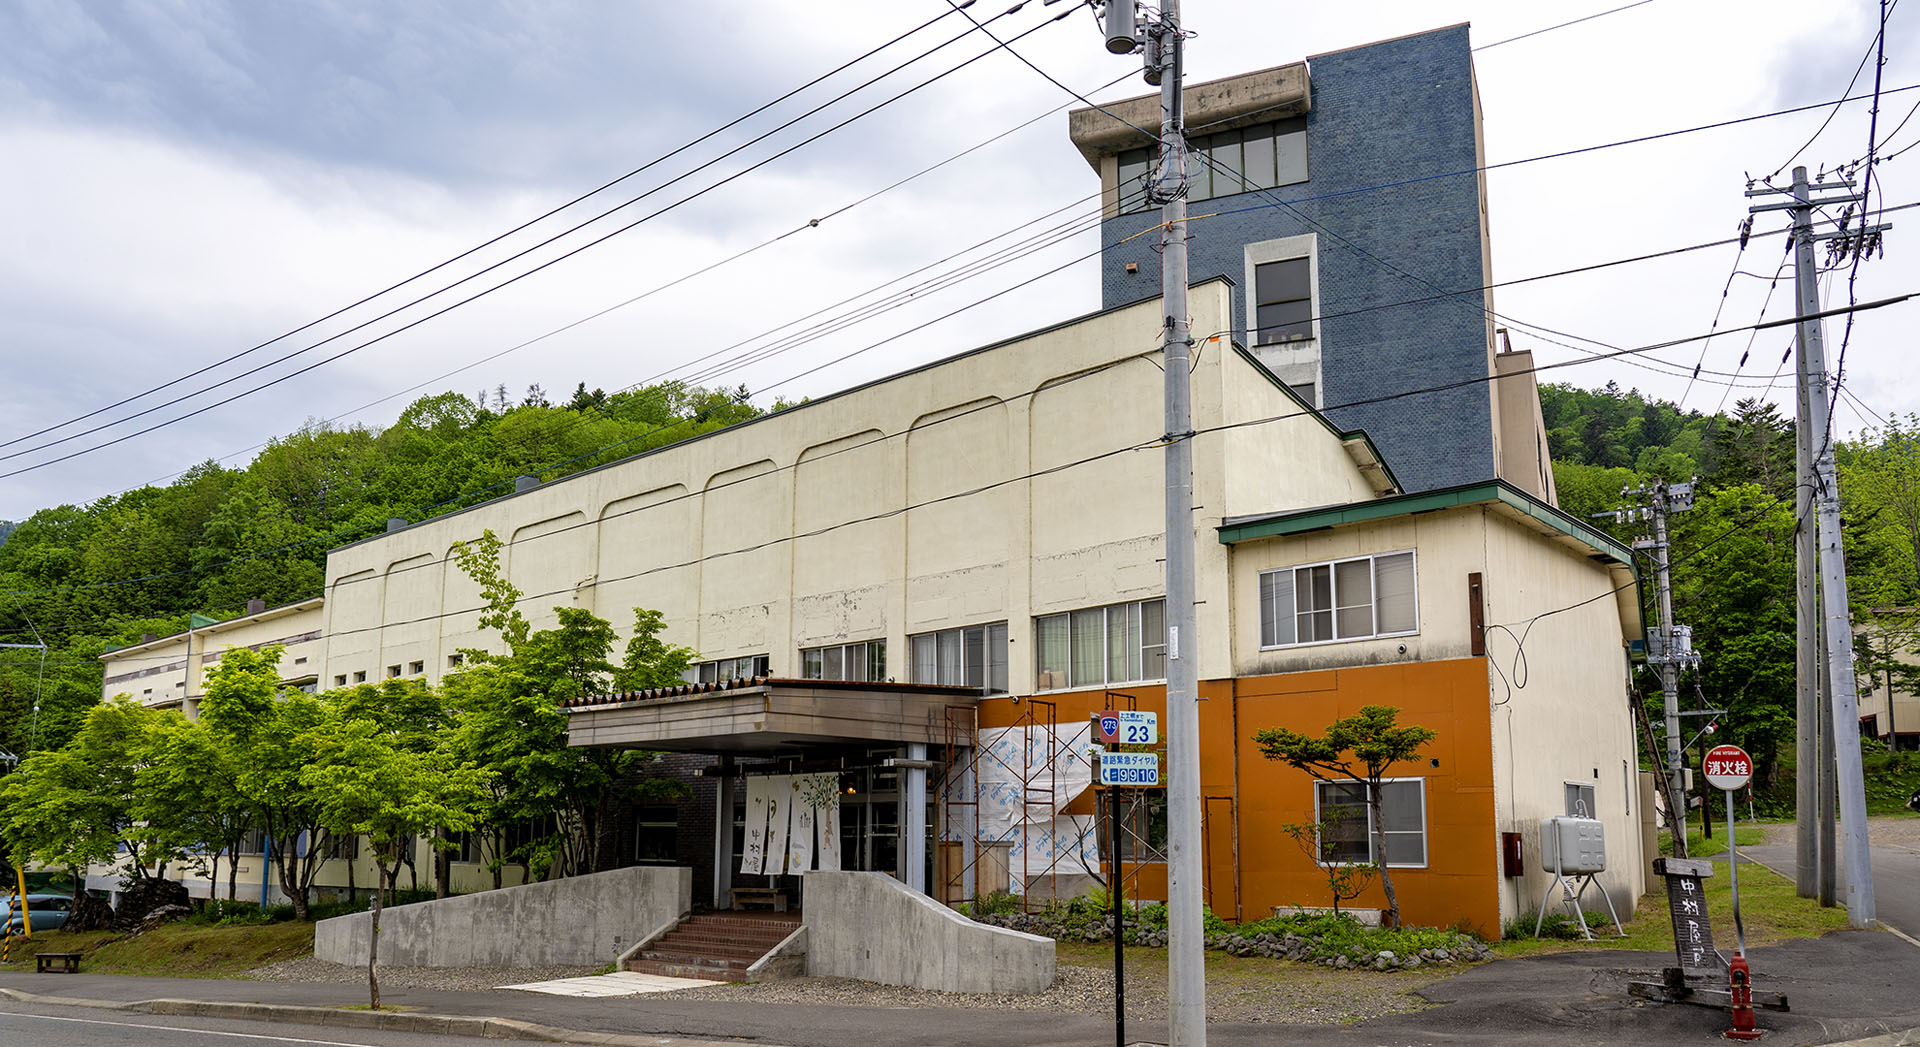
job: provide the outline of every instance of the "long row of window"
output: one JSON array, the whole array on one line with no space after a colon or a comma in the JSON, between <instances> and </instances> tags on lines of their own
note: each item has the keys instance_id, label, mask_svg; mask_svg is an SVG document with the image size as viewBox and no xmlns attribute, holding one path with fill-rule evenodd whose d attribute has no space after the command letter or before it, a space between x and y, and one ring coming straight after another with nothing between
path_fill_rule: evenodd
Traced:
<instances>
[{"instance_id":1,"label":"long row of window","mask_svg":"<svg viewBox=\"0 0 1920 1047\"><path fill-rule=\"evenodd\" d=\"M1208 135L1188 138L1187 198L1190 202L1289 185L1309 180L1305 118L1296 118ZM1145 211L1158 205L1149 201L1145 189L1155 175L1156 148L1142 148L1122 152L1118 159L1118 182L1121 214Z\"/></svg>"},{"instance_id":2,"label":"long row of window","mask_svg":"<svg viewBox=\"0 0 1920 1047\"><path fill-rule=\"evenodd\" d=\"M1263 649L1412 634L1418 627L1414 552L1408 550L1269 570L1259 575L1260 642ZM1166 678L1166 622L1164 599L1126 602L1034 618L1035 686L1042 691L1114 685ZM909 636L909 678L914 683L980 687L988 693L1009 692L1009 639L1007 622L997 622ZM811 680L889 681L886 641L880 639L801 649L801 675ZM713 682L768 675L770 656L760 655L700 663L687 671L688 682Z\"/></svg>"}]
</instances>

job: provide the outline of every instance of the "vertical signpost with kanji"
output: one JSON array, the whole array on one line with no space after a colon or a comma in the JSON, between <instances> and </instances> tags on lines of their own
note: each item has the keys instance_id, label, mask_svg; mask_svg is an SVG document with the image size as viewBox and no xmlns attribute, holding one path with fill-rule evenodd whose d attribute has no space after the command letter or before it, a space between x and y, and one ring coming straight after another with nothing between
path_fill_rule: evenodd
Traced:
<instances>
[{"instance_id":1,"label":"vertical signpost with kanji","mask_svg":"<svg viewBox=\"0 0 1920 1047\"><path fill-rule=\"evenodd\" d=\"M1744 954L1744 931L1740 908L1737 839L1734 798L1735 791L1750 784L1752 776L1752 759L1745 750L1736 745L1720 745L1709 750L1703 762L1704 776L1708 784L1724 792L1727 815L1726 823L1732 904L1736 934L1736 953L1729 965L1733 1026L1725 1035L1735 1039L1757 1039L1762 1034L1756 1027L1751 995L1750 970Z\"/></svg>"},{"instance_id":2,"label":"vertical signpost with kanji","mask_svg":"<svg viewBox=\"0 0 1920 1047\"><path fill-rule=\"evenodd\" d=\"M1154 745L1158 744L1158 715L1150 711L1122 711L1106 710L1094 716L1092 726L1093 741L1100 747L1098 758L1098 782L1107 789L1109 832L1108 850L1111 867L1109 882L1114 946L1116 1047L1125 1046L1124 997L1123 882L1124 874L1120 844L1121 788L1160 787L1160 758L1157 752L1118 752L1109 747L1117 745Z\"/></svg>"}]
</instances>

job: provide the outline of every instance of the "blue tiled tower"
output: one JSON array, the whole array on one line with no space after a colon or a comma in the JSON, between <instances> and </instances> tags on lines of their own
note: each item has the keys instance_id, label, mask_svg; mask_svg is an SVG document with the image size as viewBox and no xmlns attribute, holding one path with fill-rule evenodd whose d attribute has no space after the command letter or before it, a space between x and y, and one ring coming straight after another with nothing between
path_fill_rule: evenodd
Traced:
<instances>
[{"instance_id":1,"label":"blue tiled tower","mask_svg":"<svg viewBox=\"0 0 1920 1047\"><path fill-rule=\"evenodd\" d=\"M1304 62L1188 87L1190 275L1194 282L1222 274L1235 282L1236 341L1247 347L1306 402L1322 409L1337 426L1369 433L1407 490L1435 489L1500 476L1501 395L1487 379L1508 367L1496 362L1487 285L1490 268L1480 121L1467 26L1459 25L1316 56ZM1152 151L1137 127L1158 134L1158 96L1145 96L1071 115L1072 139L1101 175L1106 204L1102 277L1104 306L1112 307L1159 294L1158 234L1150 231L1158 215L1141 188L1153 175ZM1534 410L1508 405L1508 472L1538 405L1532 379L1523 377Z\"/></svg>"}]
</instances>

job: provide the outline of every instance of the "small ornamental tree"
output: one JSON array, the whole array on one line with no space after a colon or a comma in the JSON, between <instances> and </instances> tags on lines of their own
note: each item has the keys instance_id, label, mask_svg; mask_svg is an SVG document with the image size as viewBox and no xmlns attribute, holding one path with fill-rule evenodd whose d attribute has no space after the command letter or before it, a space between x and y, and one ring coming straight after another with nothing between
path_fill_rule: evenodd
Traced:
<instances>
[{"instance_id":1,"label":"small ornamental tree","mask_svg":"<svg viewBox=\"0 0 1920 1047\"><path fill-rule=\"evenodd\" d=\"M1370 844L1388 905L1387 926L1400 926L1397 899L1385 859L1385 833L1381 805L1381 782L1395 764L1412 759L1424 745L1435 737L1435 731L1424 727L1395 725L1399 710L1386 706L1370 705L1329 725L1324 735L1313 736L1283 728L1267 728L1257 733L1253 739L1267 758L1301 769L1322 782L1364 782L1371 829Z\"/></svg>"},{"instance_id":2,"label":"small ornamental tree","mask_svg":"<svg viewBox=\"0 0 1920 1047\"><path fill-rule=\"evenodd\" d=\"M1281 824L1280 828L1323 872L1334 900L1333 911L1338 916L1342 902L1352 900L1364 892L1378 873L1380 866L1377 862L1354 863L1337 861L1337 840L1342 826L1352 816L1346 808L1333 807L1325 810L1317 821Z\"/></svg>"}]
</instances>

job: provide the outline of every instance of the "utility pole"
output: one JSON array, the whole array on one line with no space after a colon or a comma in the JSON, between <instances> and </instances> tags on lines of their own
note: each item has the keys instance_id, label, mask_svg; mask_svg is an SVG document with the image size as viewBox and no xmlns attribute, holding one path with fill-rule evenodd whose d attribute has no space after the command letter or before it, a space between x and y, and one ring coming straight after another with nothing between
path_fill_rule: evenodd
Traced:
<instances>
[{"instance_id":1,"label":"utility pole","mask_svg":"<svg viewBox=\"0 0 1920 1047\"><path fill-rule=\"evenodd\" d=\"M1832 740L1833 756L1796 773L1834 774L1832 790L1822 790L1821 806L1837 805L1846 864L1846 900L1850 926L1871 927L1875 922L1875 901L1865 821L1863 768L1857 731L1858 707L1852 652L1852 628L1839 514L1838 486L1830 434L1830 407L1814 248L1816 241L1839 240L1841 251L1866 251L1888 225L1866 223L1863 194L1850 193L1813 199L1812 190L1852 189L1850 178L1810 185L1805 167L1795 167L1790 201L1752 205L1750 212L1785 210L1792 212L1795 253L1796 305L1801 320L1796 326L1797 388L1801 412L1797 442L1807 452L1808 474L1801 477L1797 505L1811 496L1812 526L1804 515L1796 521L1800 533L1811 533L1818 573L1818 624L1825 671L1816 675L1829 692L1816 717L1829 727L1820 734ZM1815 206L1861 203L1861 222L1853 229L1844 220L1835 232L1814 234L1811 214ZM1797 542L1802 582L1797 608L1813 602L1805 590L1807 545ZM1826 845L1819 859L1823 870L1834 865L1838 853ZM1781 193L1771 187L1747 190L1749 197ZM1804 719L1798 726L1800 735L1807 733Z\"/></svg>"},{"instance_id":2,"label":"utility pole","mask_svg":"<svg viewBox=\"0 0 1920 1047\"><path fill-rule=\"evenodd\" d=\"M1163 301L1164 439L1168 781L1169 1022L1171 1047L1202 1047L1206 1041L1206 995L1204 977L1202 810L1199 768L1198 661L1197 613L1195 607L1191 404L1189 382L1191 335L1188 311L1187 184L1182 102L1183 42L1179 0L1160 0L1157 13L1137 29L1136 0L1108 0L1105 16L1106 47L1114 53L1128 53L1143 44L1146 82L1161 86L1159 169L1149 192L1161 203L1161 253Z\"/></svg>"},{"instance_id":3,"label":"utility pole","mask_svg":"<svg viewBox=\"0 0 1920 1047\"><path fill-rule=\"evenodd\" d=\"M1653 537L1633 542L1635 550L1651 550L1656 570L1658 627L1646 634L1647 661L1660 672L1664 711L1664 777L1675 857L1687 857L1685 825L1687 821L1685 749L1679 704L1679 675L1684 665L1697 664L1698 657L1691 648L1691 628L1674 625L1670 565L1669 514L1693 508L1693 483L1676 484L1656 483L1645 488L1622 489L1621 497L1646 497L1647 507L1596 514L1602 516L1652 518Z\"/></svg>"}]
</instances>

